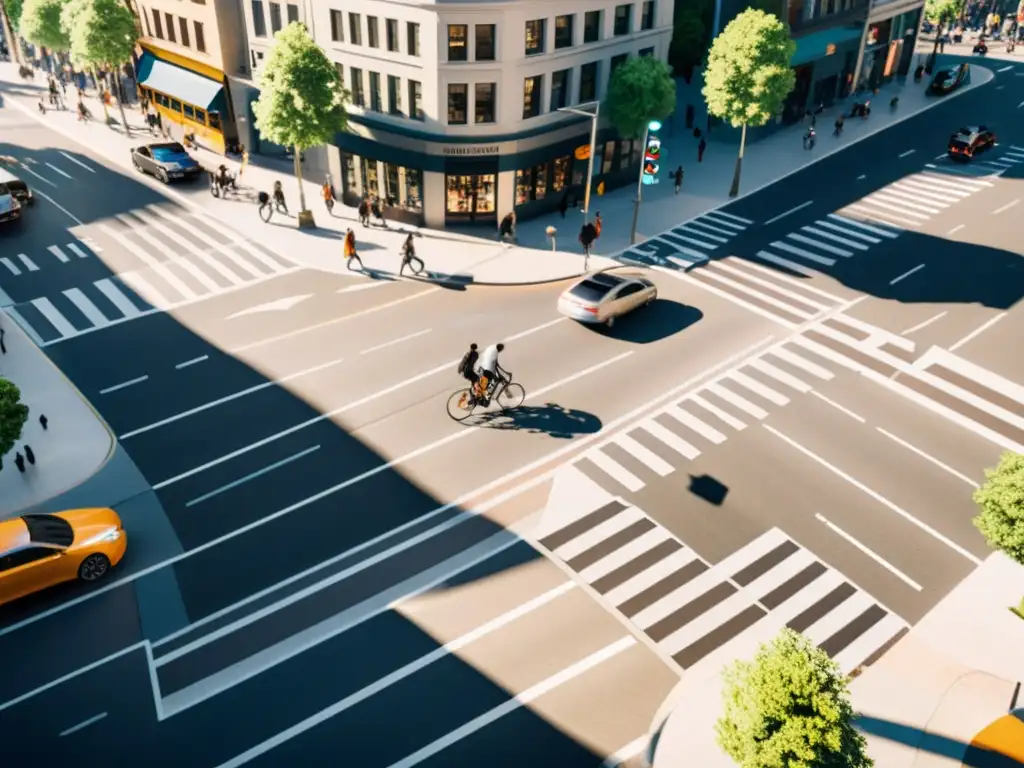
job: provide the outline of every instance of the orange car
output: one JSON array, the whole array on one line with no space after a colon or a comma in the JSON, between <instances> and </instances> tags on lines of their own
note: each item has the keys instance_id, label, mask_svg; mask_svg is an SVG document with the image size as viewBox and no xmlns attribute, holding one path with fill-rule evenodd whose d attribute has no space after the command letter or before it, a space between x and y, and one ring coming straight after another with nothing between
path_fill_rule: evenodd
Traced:
<instances>
[{"instance_id":1,"label":"orange car","mask_svg":"<svg viewBox=\"0 0 1024 768\"><path fill-rule=\"evenodd\" d=\"M107 575L112 567L117 565L125 553L127 542L120 517L110 508L88 508L49 514L26 514L20 517L0 522L0 605L65 581L95 582Z\"/></svg>"}]
</instances>

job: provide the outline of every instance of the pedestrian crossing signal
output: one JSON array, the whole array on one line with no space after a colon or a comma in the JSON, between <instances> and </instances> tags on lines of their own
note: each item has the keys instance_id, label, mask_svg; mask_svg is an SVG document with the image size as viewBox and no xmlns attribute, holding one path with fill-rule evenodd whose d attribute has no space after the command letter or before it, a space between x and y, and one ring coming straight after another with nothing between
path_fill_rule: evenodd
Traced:
<instances>
[{"instance_id":1,"label":"pedestrian crossing signal","mask_svg":"<svg viewBox=\"0 0 1024 768\"><path fill-rule=\"evenodd\" d=\"M660 169L661 142L660 138L655 135L649 135L645 149L641 181L645 185L650 185L658 183L657 175Z\"/></svg>"}]
</instances>

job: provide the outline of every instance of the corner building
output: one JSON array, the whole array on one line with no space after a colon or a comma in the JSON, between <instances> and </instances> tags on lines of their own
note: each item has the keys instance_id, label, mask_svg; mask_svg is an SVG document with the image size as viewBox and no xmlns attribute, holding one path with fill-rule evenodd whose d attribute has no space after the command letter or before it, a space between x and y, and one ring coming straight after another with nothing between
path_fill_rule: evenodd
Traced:
<instances>
[{"instance_id":1,"label":"corner building","mask_svg":"<svg viewBox=\"0 0 1024 768\"><path fill-rule=\"evenodd\" d=\"M384 0L328 0L292 7L334 63L351 95L350 126L322 156L306 158L328 170L347 203L353 204L365 195L377 195L386 203L385 215L397 220L434 227L494 223L513 209L522 219L556 208L564 195L583 196L592 121L584 117L558 112L559 108L604 99L612 71L631 56L655 56L666 61L672 30L671 0L585 0L486 2L397 3ZM635 179L642 153L641 141L622 140L602 119L594 161L594 184L604 180L606 190ZM250 0L246 13L255 79L283 17L280 3Z\"/></svg>"}]
</instances>

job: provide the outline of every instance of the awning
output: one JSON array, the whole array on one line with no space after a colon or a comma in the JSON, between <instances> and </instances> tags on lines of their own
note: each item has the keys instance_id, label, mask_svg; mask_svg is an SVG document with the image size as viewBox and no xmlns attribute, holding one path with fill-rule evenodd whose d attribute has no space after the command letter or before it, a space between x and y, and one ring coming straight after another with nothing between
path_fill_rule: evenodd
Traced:
<instances>
[{"instance_id":1,"label":"awning","mask_svg":"<svg viewBox=\"0 0 1024 768\"><path fill-rule=\"evenodd\" d=\"M151 52L145 52L140 59L138 67L138 83L196 107L209 111L223 111L223 84L157 58Z\"/></svg>"},{"instance_id":2,"label":"awning","mask_svg":"<svg viewBox=\"0 0 1024 768\"><path fill-rule=\"evenodd\" d=\"M830 46L835 46L835 51L852 41L859 41L863 33L863 26L846 26L823 30L795 38L796 49L791 60L791 66L803 65L830 55Z\"/></svg>"}]
</instances>

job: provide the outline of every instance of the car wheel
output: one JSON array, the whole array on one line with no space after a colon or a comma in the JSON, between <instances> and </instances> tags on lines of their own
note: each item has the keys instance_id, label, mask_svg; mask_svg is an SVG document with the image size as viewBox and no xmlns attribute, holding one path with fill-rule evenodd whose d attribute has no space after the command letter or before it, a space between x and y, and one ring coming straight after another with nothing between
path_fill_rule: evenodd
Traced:
<instances>
[{"instance_id":1,"label":"car wheel","mask_svg":"<svg viewBox=\"0 0 1024 768\"><path fill-rule=\"evenodd\" d=\"M162 168L157 170L156 176L158 180L165 184L169 183L169 178L167 172Z\"/></svg>"},{"instance_id":2,"label":"car wheel","mask_svg":"<svg viewBox=\"0 0 1024 768\"><path fill-rule=\"evenodd\" d=\"M105 555L98 553L93 553L86 557L81 564L78 570L78 576L81 581L88 582L94 582L99 580L106 576L110 569L111 565L109 560Z\"/></svg>"}]
</instances>

